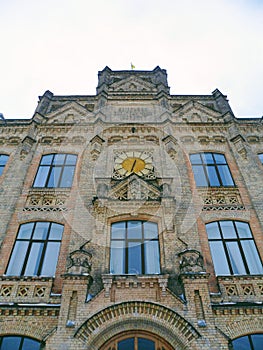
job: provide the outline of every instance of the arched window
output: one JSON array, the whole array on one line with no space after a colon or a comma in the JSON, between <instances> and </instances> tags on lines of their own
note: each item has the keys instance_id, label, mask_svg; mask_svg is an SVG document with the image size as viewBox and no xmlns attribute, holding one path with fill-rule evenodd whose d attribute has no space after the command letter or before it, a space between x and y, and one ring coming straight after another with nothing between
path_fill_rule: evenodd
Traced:
<instances>
[{"instance_id":1,"label":"arched window","mask_svg":"<svg viewBox=\"0 0 263 350\"><path fill-rule=\"evenodd\" d=\"M51 222L29 222L31 223L22 224L19 229L18 233L7 268L6 275L13 276L47 276L51 277L55 275L56 267L59 253L63 230L63 225Z\"/></svg>"},{"instance_id":2,"label":"arched window","mask_svg":"<svg viewBox=\"0 0 263 350\"><path fill-rule=\"evenodd\" d=\"M249 335L243 336L233 340L232 343L232 349L235 350L262 350L263 346L263 334L251 334Z\"/></svg>"},{"instance_id":3,"label":"arched window","mask_svg":"<svg viewBox=\"0 0 263 350\"><path fill-rule=\"evenodd\" d=\"M115 274L160 274L160 258L159 251L158 228L156 223L145 221L123 221L119 222L113 223L111 227L111 245L110 268L110 273Z\"/></svg>"},{"instance_id":4,"label":"arched window","mask_svg":"<svg viewBox=\"0 0 263 350\"><path fill-rule=\"evenodd\" d=\"M6 336L0 337L0 350L40 350L41 348L41 344L40 342L30 338L21 336L15 336L9 335L11 336Z\"/></svg>"},{"instance_id":5,"label":"arched window","mask_svg":"<svg viewBox=\"0 0 263 350\"><path fill-rule=\"evenodd\" d=\"M72 184L77 158L77 156L73 154L49 154L47 155L43 155L34 181L33 187L46 188L68 188L72 186Z\"/></svg>"},{"instance_id":6,"label":"arched window","mask_svg":"<svg viewBox=\"0 0 263 350\"><path fill-rule=\"evenodd\" d=\"M4 168L9 158L9 156L4 154L0 154L0 176L2 175Z\"/></svg>"},{"instance_id":7,"label":"arched window","mask_svg":"<svg viewBox=\"0 0 263 350\"><path fill-rule=\"evenodd\" d=\"M234 275L257 274L263 274L263 269L262 264L248 223L239 221L222 220L222 221L213 222L206 224L206 228L212 257L216 274L217 275Z\"/></svg>"},{"instance_id":8,"label":"arched window","mask_svg":"<svg viewBox=\"0 0 263 350\"><path fill-rule=\"evenodd\" d=\"M145 332L139 332L135 332L123 333L113 338L100 348L100 350L158 350L172 350L173 348L167 343L162 339L155 335Z\"/></svg>"},{"instance_id":9,"label":"arched window","mask_svg":"<svg viewBox=\"0 0 263 350\"><path fill-rule=\"evenodd\" d=\"M190 155L190 159L195 179L196 185L198 187L230 187L235 185L226 160L224 154L205 152L207 153L198 153Z\"/></svg>"}]
</instances>

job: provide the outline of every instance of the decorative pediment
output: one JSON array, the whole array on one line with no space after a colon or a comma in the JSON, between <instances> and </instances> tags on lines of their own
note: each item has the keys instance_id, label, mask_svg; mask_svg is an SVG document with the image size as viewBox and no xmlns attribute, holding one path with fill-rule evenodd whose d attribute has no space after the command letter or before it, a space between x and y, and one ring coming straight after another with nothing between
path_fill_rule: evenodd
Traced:
<instances>
[{"instance_id":1,"label":"decorative pediment","mask_svg":"<svg viewBox=\"0 0 263 350\"><path fill-rule=\"evenodd\" d=\"M156 92L157 91L155 85L140 78L133 76L130 77L114 83L109 86L109 91L121 93L122 92L134 93L141 92L139 93L146 92Z\"/></svg>"},{"instance_id":2,"label":"decorative pediment","mask_svg":"<svg viewBox=\"0 0 263 350\"><path fill-rule=\"evenodd\" d=\"M198 102L194 101L190 101L178 109L174 112L175 116L179 116L182 120L187 122L190 123L196 123L203 122L201 123L210 122L216 122L223 121L222 116L222 114L207 107Z\"/></svg>"},{"instance_id":3,"label":"decorative pediment","mask_svg":"<svg viewBox=\"0 0 263 350\"><path fill-rule=\"evenodd\" d=\"M125 200L160 200L161 196L161 191L158 187L147 182L135 174L133 174L114 186L113 186L109 192L109 197L114 199Z\"/></svg>"},{"instance_id":4,"label":"decorative pediment","mask_svg":"<svg viewBox=\"0 0 263 350\"><path fill-rule=\"evenodd\" d=\"M84 107L76 102L69 102L54 111L46 115L47 119L47 123L64 123L68 124L77 123L80 121L85 119L88 114L90 114L90 112Z\"/></svg>"}]
</instances>

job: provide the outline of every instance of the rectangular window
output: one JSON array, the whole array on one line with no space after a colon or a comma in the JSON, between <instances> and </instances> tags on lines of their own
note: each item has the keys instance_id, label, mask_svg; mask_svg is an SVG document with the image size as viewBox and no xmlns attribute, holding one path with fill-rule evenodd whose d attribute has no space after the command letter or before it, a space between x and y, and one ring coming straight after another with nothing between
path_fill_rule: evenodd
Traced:
<instances>
[{"instance_id":1,"label":"rectangular window","mask_svg":"<svg viewBox=\"0 0 263 350\"><path fill-rule=\"evenodd\" d=\"M0 154L0 176L2 175L4 168L9 158L9 156L8 155Z\"/></svg>"},{"instance_id":2,"label":"rectangular window","mask_svg":"<svg viewBox=\"0 0 263 350\"><path fill-rule=\"evenodd\" d=\"M110 272L113 274L160 274L160 257L159 252L158 229L156 223L141 221L125 221L123 222L119 222L112 224L111 231L111 243Z\"/></svg>"},{"instance_id":3,"label":"rectangular window","mask_svg":"<svg viewBox=\"0 0 263 350\"><path fill-rule=\"evenodd\" d=\"M51 154L47 155L43 155L34 181L33 187L58 188L70 188L72 185L75 169L77 158L77 156L72 154Z\"/></svg>"},{"instance_id":4,"label":"rectangular window","mask_svg":"<svg viewBox=\"0 0 263 350\"><path fill-rule=\"evenodd\" d=\"M36 222L32 223L27 223L20 226L16 241L10 258L6 273L6 275L13 276L54 276L58 258L62 236L63 230L63 225L49 222Z\"/></svg>"},{"instance_id":5,"label":"rectangular window","mask_svg":"<svg viewBox=\"0 0 263 350\"><path fill-rule=\"evenodd\" d=\"M248 223L237 221L223 220L221 221L213 222L206 225L206 227L211 253L216 275L235 275L258 274L263 274L263 269L262 264Z\"/></svg>"},{"instance_id":6,"label":"rectangular window","mask_svg":"<svg viewBox=\"0 0 263 350\"><path fill-rule=\"evenodd\" d=\"M197 187L230 187L235 185L224 155L216 153L212 153L206 152L208 153L192 154L190 155L190 159L192 166L193 171L196 184Z\"/></svg>"}]
</instances>

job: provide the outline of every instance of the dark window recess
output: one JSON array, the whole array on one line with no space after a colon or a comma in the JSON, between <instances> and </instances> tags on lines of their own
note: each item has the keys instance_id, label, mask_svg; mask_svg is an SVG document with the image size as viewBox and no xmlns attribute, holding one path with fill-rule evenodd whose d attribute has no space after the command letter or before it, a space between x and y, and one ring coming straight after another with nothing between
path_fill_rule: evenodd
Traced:
<instances>
[{"instance_id":1,"label":"dark window recess","mask_svg":"<svg viewBox=\"0 0 263 350\"><path fill-rule=\"evenodd\" d=\"M217 153L200 153L196 154L191 154L190 159L195 179L196 185L198 187L231 187L235 186L234 182L227 163L224 155Z\"/></svg>"},{"instance_id":2,"label":"dark window recess","mask_svg":"<svg viewBox=\"0 0 263 350\"><path fill-rule=\"evenodd\" d=\"M263 273L262 263L249 226L247 222L223 220L223 221L212 222L206 225L206 228L215 271L216 275L244 275L249 274L254 275Z\"/></svg>"},{"instance_id":3,"label":"dark window recess","mask_svg":"<svg viewBox=\"0 0 263 350\"><path fill-rule=\"evenodd\" d=\"M43 188L70 188L72 185L74 175L77 156L72 154L50 154L42 156L42 158L34 181L33 187Z\"/></svg>"},{"instance_id":4,"label":"dark window recess","mask_svg":"<svg viewBox=\"0 0 263 350\"><path fill-rule=\"evenodd\" d=\"M51 277L55 275L56 268L60 247L64 227L60 224L48 222L30 222L20 226L18 234L12 252L7 269L6 275L13 276L46 276Z\"/></svg>"},{"instance_id":5,"label":"dark window recess","mask_svg":"<svg viewBox=\"0 0 263 350\"><path fill-rule=\"evenodd\" d=\"M124 221L112 224L111 229L111 248L110 269L110 273L115 274L160 274L160 256L159 251L158 228L156 223L144 221Z\"/></svg>"}]
</instances>

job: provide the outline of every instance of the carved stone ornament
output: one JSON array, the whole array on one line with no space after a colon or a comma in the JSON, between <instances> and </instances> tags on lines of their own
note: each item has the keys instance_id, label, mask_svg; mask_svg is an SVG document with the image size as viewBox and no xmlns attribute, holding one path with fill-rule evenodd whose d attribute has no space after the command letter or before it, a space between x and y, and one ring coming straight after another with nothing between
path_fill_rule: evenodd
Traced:
<instances>
[{"instance_id":1,"label":"carved stone ornament","mask_svg":"<svg viewBox=\"0 0 263 350\"><path fill-rule=\"evenodd\" d=\"M68 258L69 264L67 267L67 272L68 274L79 275L85 275L89 274L91 270L92 264L91 259L92 261L92 254L88 252L85 248L90 241L88 241L88 242L81 246L79 250L76 250L70 253Z\"/></svg>"},{"instance_id":2,"label":"carved stone ornament","mask_svg":"<svg viewBox=\"0 0 263 350\"><path fill-rule=\"evenodd\" d=\"M199 251L192 249L188 249L184 251L178 254L178 255L180 259L180 272L183 273L198 273L205 272L204 263L203 258Z\"/></svg>"},{"instance_id":3,"label":"carved stone ornament","mask_svg":"<svg viewBox=\"0 0 263 350\"><path fill-rule=\"evenodd\" d=\"M161 196L161 192L160 189L153 185L148 183L134 174L129 177L130 178L125 179L120 183L114 186L111 190L109 196L114 199L125 200L160 200Z\"/></svg>"}]
</instances>

